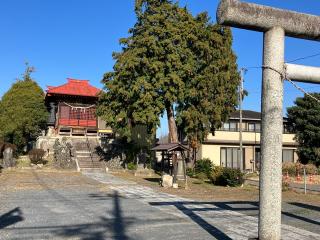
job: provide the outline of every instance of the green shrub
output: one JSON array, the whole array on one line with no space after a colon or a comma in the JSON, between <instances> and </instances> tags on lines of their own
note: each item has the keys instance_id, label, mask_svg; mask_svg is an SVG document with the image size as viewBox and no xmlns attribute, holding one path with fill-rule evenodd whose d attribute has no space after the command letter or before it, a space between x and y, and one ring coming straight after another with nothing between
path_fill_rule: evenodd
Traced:
<instances>
[{"instance_id":1,"label":"green shrub","mask_svg":"<svg viewBox=\"0 0 320 240\"><path fill-rule=\"evenodd\" d=\"M222 168L222 172L216 172L218 173L214 182L213 183L217 185L225 186L229 186L233 187L241 185L244 181L243 174L239 169L226 168ZM213 182L213 177L212 180Z\"/></svg>"},{"instance_id":2,"label":"green shrub","mask_svg":"<svg viewBox=\"0 0 320 240\"><path fill-rule=\"evenodd\" d=\"M287 163L283 163L282 167L282 171L283 175L286 175L288 173L289 176L296 176L299 171L300 176L301 175L303 175L304 171L304 166L306 169L306 174L315 174L318 172L317 167L313 164L308 164L304 165L299 163L285 162Z\"/></svg>"},{"instance_id":3,"label":"green shrub","mask_svg":"<svg viewBox=\"0 0 320 240\"><path fill-rule=\"evenodd\" d=\"M288 182L282 181L282 191L288 191L290 188L290 186Z\"/></svg>"},{"instance_id":4,"label":"green shrub","mask_svg":"<svg viewBox=\"0 0 320 240\"><path fill-rule=\"evenodd\" d=\"M127 169L130 170L136 170L137 169L137 165L135 163L131 162L130 161L127 165Z\"/></svg>"},{"instance_id":5,"label":"green shrub","mask_svg":"<svg viewBox=\"0 0 320 240\"><path fill-rule=\"evenodd\" d=\"M244 176L245 179L254 178L258 177L259 176L257 172L246 172Z\"/></svg>"},{"instance_id":6,"label":"green shrub","mask_svg":"<svg viewBox=\"0 0 320 240\"><path fill-rule=\"evenodd\" d=\"M196 161L195 169L195 173L197 176L201 173L205 175L206 175L207 178L211 178L210 177L212 173L213 165L210 159L206 158Z\"/></svg>"},{"instance_id":7,"label":"green shrub","mask_svg":"<svg viewBox=\"0 0 320 240\"><path fill-rule=\"evenodd\" d=\"M223 167L219 166L214 166L211 173L210 179L214 185L215 184L216 184L217 181L221 176L223 172Z\"/></svg>"},{"instance_id":8,"label":"green shrub","mask_svg":"<svg viewBox=\"0 0 320 240\"><path fill-rule=\"evenodd\" d=\"M195 177L195 173L194 168L187 168L186 171L186 175L190 177Z\"/></svg>"},{"instance_id":9,"label":"green shrub","mask_svg":"<svg viewBox=\"0 0 320 240\"><path fill-rule=\"evenodd\" d=\"M286 162L282 164L282 174L285 175L288 173L288 175L293 176L295 176L297 172L297 167L295 163L290 162Z\"/></svg>"},{"instance_id":10,"label":"green shrub","mask_svg":"<svg viewBox=\"0 0 320 240\"><path fill-rule=\"evenodd\" d=\"M30 159L31 163L36 164L44 164L44 162L43 158L45 154L45 151L42 149L33 149L29 151L28 155Z\"/></svg>"},{"instance_id":11,"label":"green shrub","mask_svg":"<svg viewBox=\"0 0 320 240\"><path fill-rule=\"evenodd\" d=\"M207 174L206 174L202 172L201 172L197 174L196 177L198 179L202 181L205 181L207 178L208 180L208 178Z\"/></svg>"},{"instance_id":12,"label":"green shrub","mask_svg":"<svg viewBox=\"0 0 320 240\"><path fill-rule=\"evenodd\" d=\"M318 172L318 171L317 167L313 164L306 164L305 166L306 170L306 174L317 174ZM303 167L302 170L303 172Z\"/></svg>"}]
</instances>

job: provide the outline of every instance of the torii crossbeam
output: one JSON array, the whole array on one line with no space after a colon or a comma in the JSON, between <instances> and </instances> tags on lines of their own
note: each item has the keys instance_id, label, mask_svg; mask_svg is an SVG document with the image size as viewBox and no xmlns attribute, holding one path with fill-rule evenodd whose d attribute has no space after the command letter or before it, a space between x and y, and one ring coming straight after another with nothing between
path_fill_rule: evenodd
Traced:
<instances>
[{"instance_id":1,"label":"torii crossbeam","mask_svg":"<svg viewBox=\"0 0 320 240\"><path fill-rule=\"evenodd\" d=\"M219 24L251 30L263 32L264 36L262 95L262 122L261 145L261 157L260 190L259 219L259 240L279 240L281 237L281 207L282 169L282 149L283 113L283 81L285 76L289 79L298 81L307 82L320 83L320 68L310 67L284 63L284 40L286 36L311 40L320 41L320 17L316 16L249 3L241 2L237 0L222 0L219 5L217 13L217 20Z\"/></svg>"}]
</instances>

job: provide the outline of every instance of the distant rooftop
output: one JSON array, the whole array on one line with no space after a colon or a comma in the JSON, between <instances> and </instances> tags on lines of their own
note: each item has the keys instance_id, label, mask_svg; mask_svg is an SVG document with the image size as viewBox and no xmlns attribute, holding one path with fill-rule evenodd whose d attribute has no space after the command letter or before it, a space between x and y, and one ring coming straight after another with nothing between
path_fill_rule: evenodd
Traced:
<instances>
[{"instance_id":1,"label":"distant rooftop","mask_svg":"<svg viewBox=\"0 0 320 240\"><path fill-rule=\"evenodd\" d=\"M91 97L97 97L101 90L89 84L89 80L82 80L67 78L68 82L65 84L59 86L53 87L55 86L47 86L47 95L57 94L64 95L86 96Z\"/></svg>"},{"instance_id":2,"label":"distant rooftop","mask_svg":"<svg viewBox=\"0 0 320 240\"><path fill-rule=\"evenodd\" d=\"M260 120L261 118L261 112L259 112L248 110L243 110L242 113L242 117L245 119L253 119ZM238 109L237 111L236 111L232 113L231 112L230 119L239 119L240 117L240 113Z\"/></svg>"},{"instance_id":3,"label":"distant rooftop","mask_svg":"<svg viewBox=\"0 0 320 240\"><path fill-rule=\"evenodd\" d=\"M167 143L165 144L160 144L152 148L151 150L156 151L166 151L170 152L175 150L177 151L182 150L186 150L186 151L190 149L188 147L183 145L180 143Z\"/></svg>"},{"instance_id":4,"label":"distant rooftop","mask_svg":"<svg viewBox=\"0 0 320 240\"><path fill-rule=\"evenodd\" d=\"M242 118L244 119L257 120L261 120L261 116L262 116L261 112L254 111L250 110L242 110ZM236 111L230 114L230 119L238 119L240 118L240 114L239 110ZM287 118L285 117L283 117L284 121L287 121Z\"/></svg>"}]
</instances>

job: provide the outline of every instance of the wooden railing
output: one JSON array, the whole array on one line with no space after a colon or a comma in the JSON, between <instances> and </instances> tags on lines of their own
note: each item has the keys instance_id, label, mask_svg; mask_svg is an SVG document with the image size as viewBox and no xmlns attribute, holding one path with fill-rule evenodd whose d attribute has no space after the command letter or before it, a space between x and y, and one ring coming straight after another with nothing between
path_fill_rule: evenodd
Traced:
<instances>
[{"instance_id":1,"label":"wooden railing","mask_svg":"<svg viewBox=\"0 0 320 240\"><path fill-rule=\"evenodd\" d=\"M70 126L74 126L91 127L97 127L97 120L91 120L75 119L66 119L60 118L59 121L59 125Z\"/></svg>"}]
</instances>

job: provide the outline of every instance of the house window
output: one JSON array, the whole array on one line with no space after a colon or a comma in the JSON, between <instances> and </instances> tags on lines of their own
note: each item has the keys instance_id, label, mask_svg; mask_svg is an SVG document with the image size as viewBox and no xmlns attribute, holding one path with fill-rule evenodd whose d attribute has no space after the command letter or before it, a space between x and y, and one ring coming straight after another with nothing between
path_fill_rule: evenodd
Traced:
<instances>
[{"instance_id":1,"label":"house window","mask_svg":"<svg viewBox=\"0 0 320 240\"><path fill-rule=\"evenodd\" d=\"M282 162L294 162L294 149L283 149L282 152Z\"/></svg>"},{"instance_id":2,"label":"house window","mask_svg":"<svg viewBox=\"0 0 320 240\"><path fill-rule=\"evenodd\" d=\"M261 130L261 124L260 123L256 123L255 126L255 132L260 132Z\"/></svg>"},{"instance_id":3,"label":"house window","mask_svg":"<svg viewBox=\"0 0 320 240\"><path fill-rule=\"evenodd\" d=\"M250 132L254 132L255 130L255 124L253 123L248 123L248 131Z\"/></svg>"},{"instance_id":4,"label":"house window","mask_svg":"<svg viewBox=\"0 0 320 240\"><path fill-rule=\"evenodd\" d=\"M230 131L236 131L237 129L237 124L234 122L230 122Z\"/></svg>"},{"instance_id":5,"label":"house window","mask_svg":"<svg viewBox=\"0 0 320 240\"><path fill-rule=\"evenodd\" d=\"M239 168L240 154L239 148L227 147L223 148L222 149L221 147L220 164L222 167L235 168Z\"/></svg>"},{"instance_id":6,"label":"house window","mask_svg":"<svg viewBox=\"0 0 320 240\"><path fill-rule=\"evenodd\" d=\"M237 123L235 122L226 122L228 123L224 123L223 126L222 130L227 131L237 131Z\"/></svg>"},{"instance_id":7,"label":"house window","mask_svg":"<svg viewBox=\"0 0 320 240\"><path fill-rule=\"evenodd\" d=\"M248 131L251 132L260 132L261 130L261 124L259 123L248 123Z\"/></svg>"},{"instance_id":8,"label":"house window","mask_svg":"<svg viewBox=\"0 0 320 240\"><path fill-rule=\"evenodd\" d=\"M223 126L223 130L229 131L230 125L229 123L224 123Z\"/></svg>"}]
</instances>

